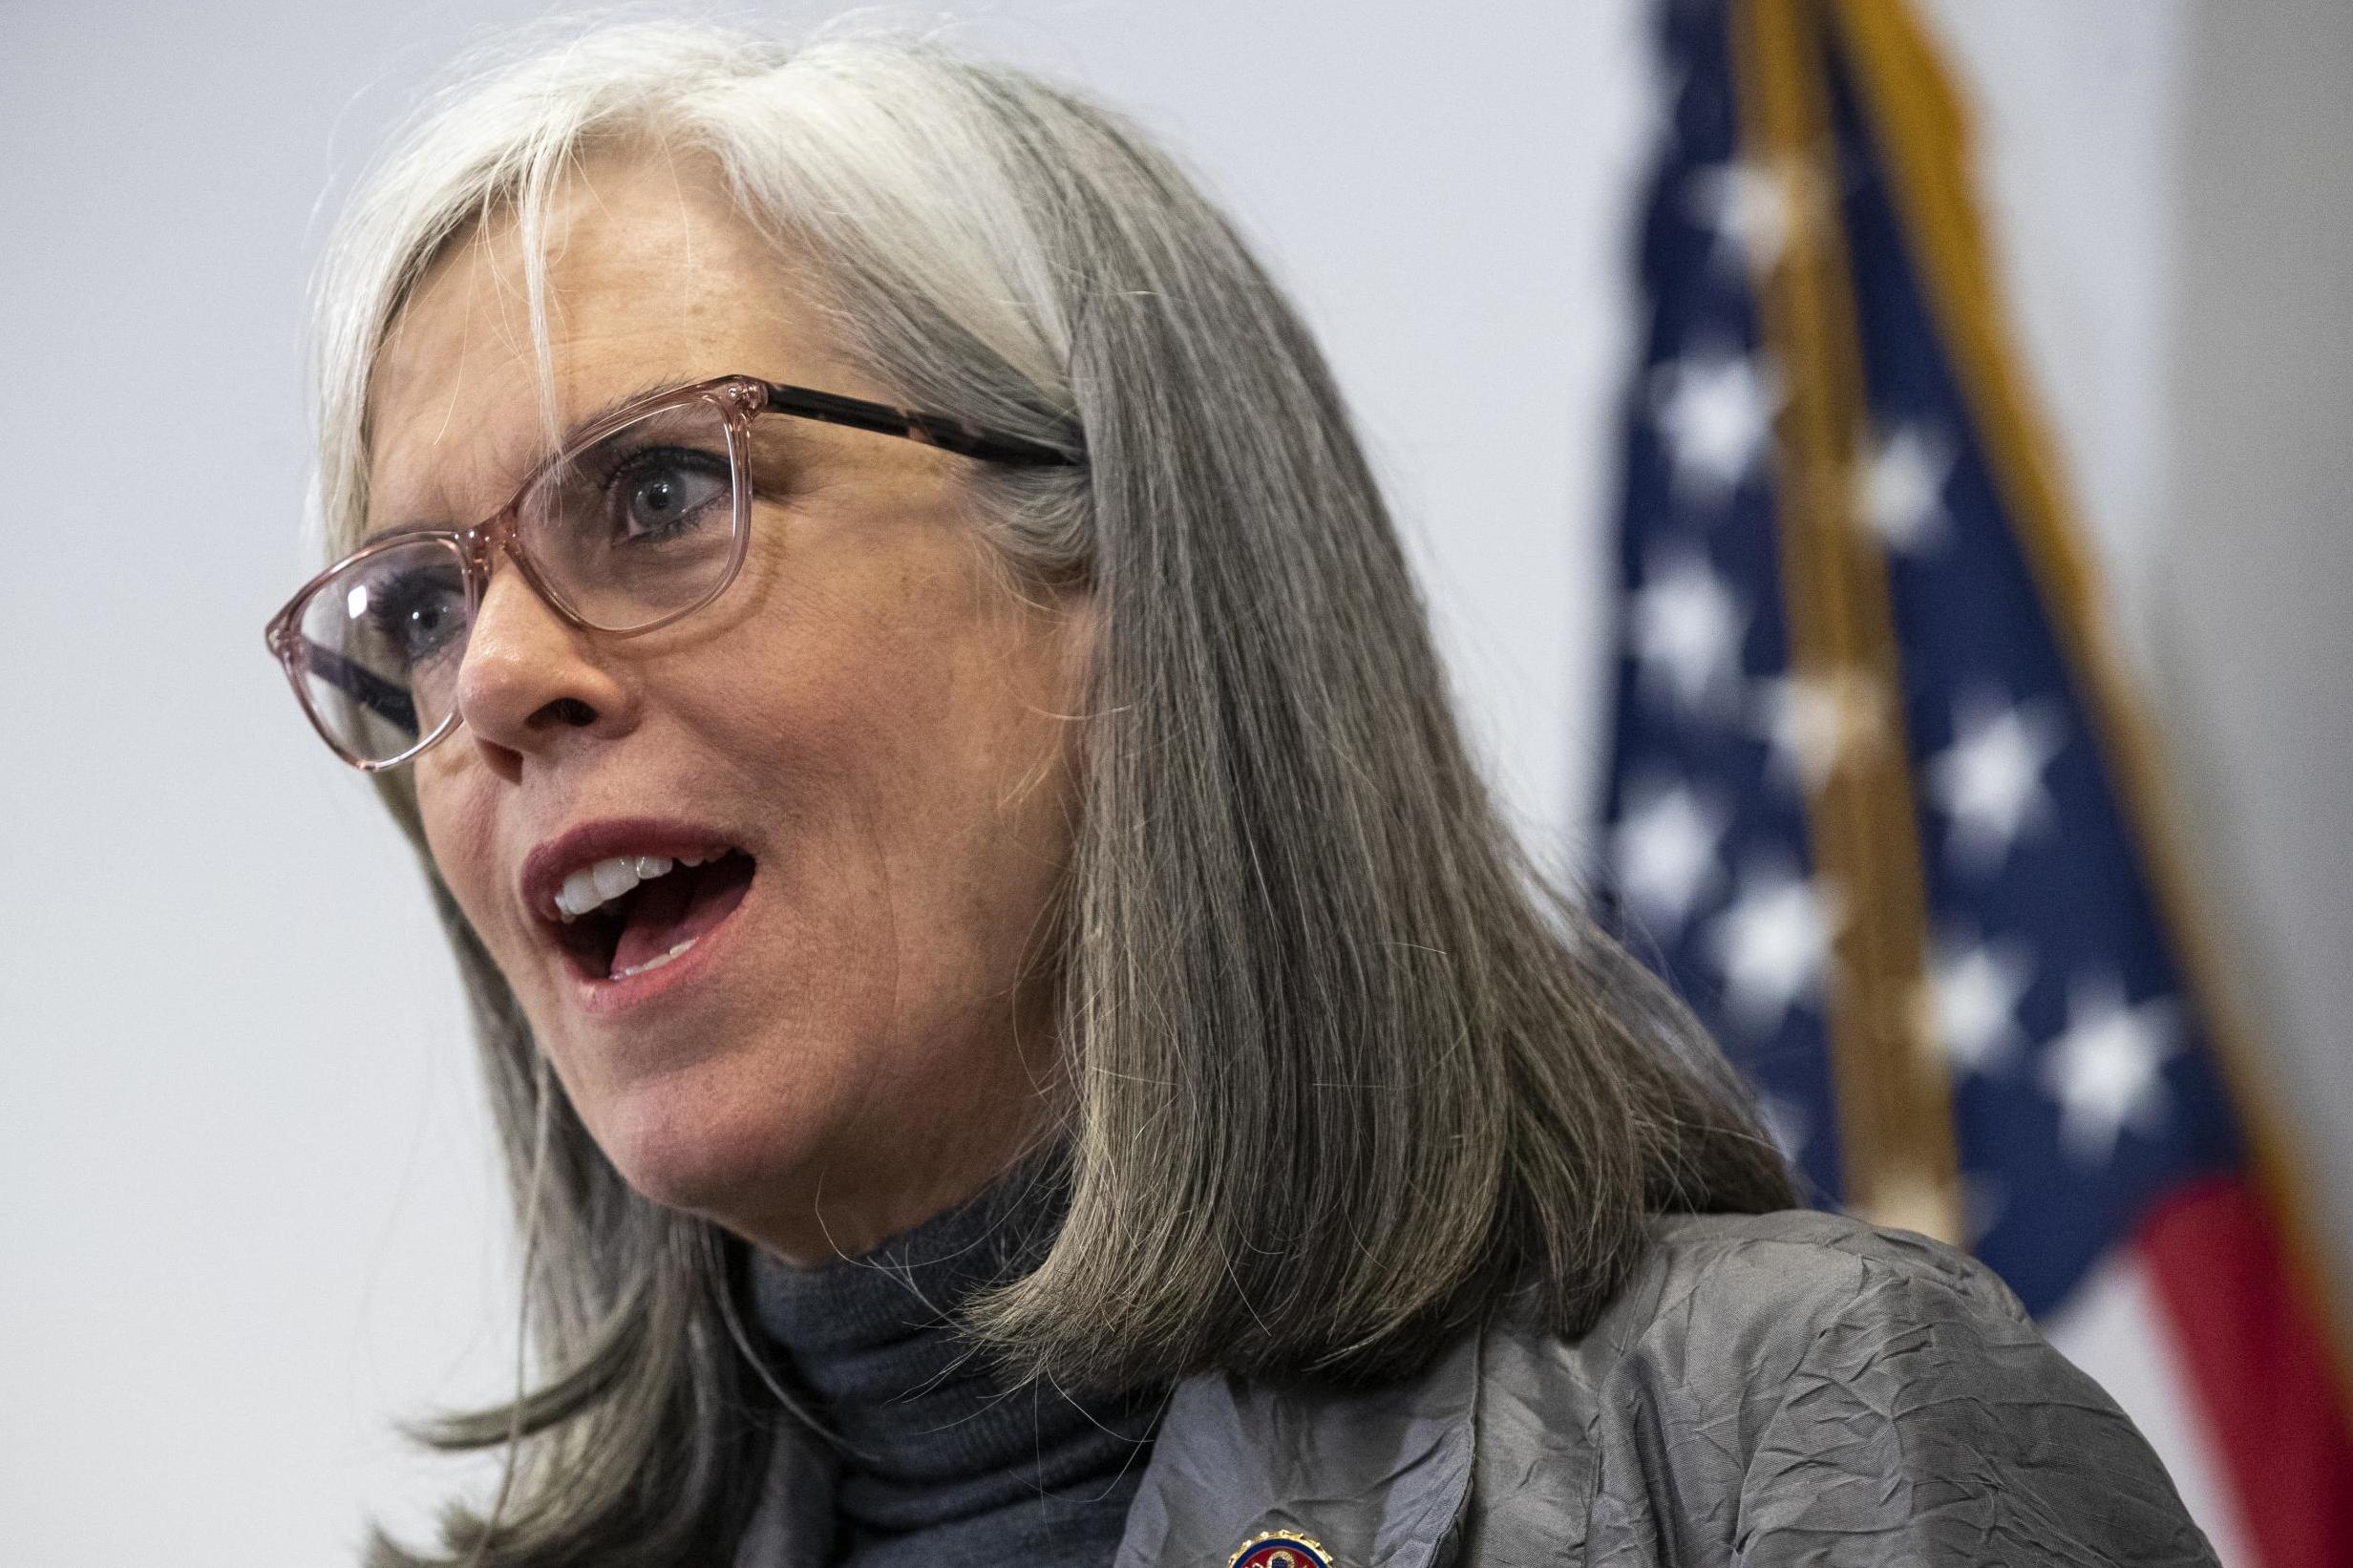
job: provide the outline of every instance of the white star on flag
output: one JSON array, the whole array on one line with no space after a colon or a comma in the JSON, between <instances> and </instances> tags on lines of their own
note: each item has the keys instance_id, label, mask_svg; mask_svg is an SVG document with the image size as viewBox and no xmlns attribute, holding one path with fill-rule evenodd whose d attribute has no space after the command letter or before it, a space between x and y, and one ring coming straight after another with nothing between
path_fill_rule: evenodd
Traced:
<instances>
[{"instance_id":1,"label":"white star on flag","mask_svg":"<svg viewBox=\"0 0 2353 1568\"><path fill-rule=\"evenodd\" d=\"M1742 354L1694 353L1654 370L1651 385L1654 414L1674 464L1674 489L1710 502L1721 501L1738 489L1764 451L1783 393L1776 371Z\"/></svg>"},{"instance_id":2,"label":"white star on flag","mask_svg":"<svg viewBox=\"0 0 2353 1568\"><path fill-rule=\"evenodd\" d=\"M1957 456L1949 437L1940 431L1916 423L1906 423L1880 441L1857 470L1855 480L1857 513L1887 548L1916 555L1940 543L1951 523L1942 499Z\"/></svg>"},{"instance_id":3,"label":"white star on flag","mask_svg":"<svg viewBox=\"0 0 2353 1568\"><path fill-rule=\"evenodd\" d=\"M2103 1163L2111 1158L2123 1128L2147 1135L2161 1131L2171 1100L2160 1071L2166 1059L2180 1049L2178 1007L2171 996L2128 1006L2121 985L2110 977L2079 983L2070 988L2067 1028L2048 1048L2042 1064L2042 1080L2061 1107L2060 1138L2073 1156L2084 1163Z\"/></svg>"},{"instance_id":4,"label":"white star on flag","mask_svg":"<svg viewBox=\"0 0 2353 1568\"><path fill-rule=\"evenodd\" d=\"M1757 1095L1756 1106L1759 1118L1785 1159L1793 1166L1800 1163L1803 1150L1812 1131L1811 1118L1803 1106L1796 1102L1762 1090Z\"/></svg>"},{"instance_id":5,"label":"white star on flag","mask_svg":"<svg viewBox=\"0 0 2353 1568\"><path fill-rule=\"evenodd\" d=\"M1629 791L1629 803L1611 836L1618 888L1646 925L1663 936L1679 932L1696 904L1714 892L1723 879L1717 851L1728 824L1728 815L1712 797L1704 801L1683 783L1653 783Z\"/></svg>"},{"instance_id":6,"label":"white star on flag","mask_svg":"<svg viewBox=\"0 0 2353 1568\"><path fill-rule=\"evenodd\" d=\"M1729 271L1744 265L1757 272L1769 271L1780 259L1798 221L1800 167L1794 164L1763 165L1738 160L1696 169L1688 178L1684 194L1687 210L1718 236L1711 263Z\"/></svg>"},{"instance_id":7,"label":"white star on flag","mask_svg":"<svg viewBox=\"0 0 2353 1568\"><path fill-rule=\"evenodd\" d=\"M1643 587L1633 595L1630 612L1632 647L1648 679L1664 684L1682 707L1695 711L1721 710L1736 692L1740 671L1738 654L1749 616L1726 583L1698 552L1661 552L1648 558Z\"/></svg>"},{"instance_id":8,"label":"white star on flag","mask_svg":"<svg viewBox=\"0 0 2353 1568\"><path fill-rule=\"evenodd\" d=\"M1758 1036L1777 1031L1799 998L1818 996L1827 968L1834 920L1833 900L1785 867L1754 862L1742 871L1737 900L1708 928L1708 945L1724 978L1727 1007Z\"/></svg>"},{"instance_id":9,"label":"white star on flag","mask_svg":"<svg viewBox=\"0 0 2353 1568\"><path fill-rule=\"evenodd\" d=\"M1880 683L1860 670L1841 669L1825 675L1774 678L1757 683L1753 728L1767 738L1772 750L1771 768L1776 774L1811 793L1819 789L1841 764L1854 760L1888 734L1887 707Z\"/></svg>"},{"instance_id":10,"label":"white star on flag","mask_svg":"<svg viewBox=\"0 0 2353 1568\"><path fill-rule=\"evenodd\" d=\"M2064 725L2046 701L2014 706L1981 693L1956 706L1954 745L1929 761L1926 770L1932 796L1952 819L1947 853L1961 867L1982 873L1998 867L2024 828L2047 829L2055 819L2056 808L2042 781L2043 771L2064 747Z\"/></svg>"},{"instance_id":11,"label":"white star on flag","mask_svg":"<svg viewBox=\"0 0 2353 1568\"><path fill-rule=\"evenodd\" d=\"M2017 1006L2031 984L2033 965L2027 950L2012 941L1988 944L1947 940L1933 961L1930 985L1933 1036L1948 1062L1959 1070L1987 1074L2006 1068L2027 1042L2015 1017Z\"/></svg>"}]
</instances>

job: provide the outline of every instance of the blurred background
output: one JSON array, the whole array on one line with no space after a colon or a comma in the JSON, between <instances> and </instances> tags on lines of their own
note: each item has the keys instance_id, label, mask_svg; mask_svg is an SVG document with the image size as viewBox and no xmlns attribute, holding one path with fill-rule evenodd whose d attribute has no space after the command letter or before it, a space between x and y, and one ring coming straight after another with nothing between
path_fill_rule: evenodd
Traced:
<instances>
[{"instance_id":1,"label":"blurred background","mask_svg":"<svg viewBox=\"0 0 2353 1568\"><path fill-rule=\"evenodd\" d=\"M423 86L461 50L564 8L509 3L182 4L0 0L0 472L11 473L0 569L0 852L15 879L0 939L0 1560L34 1566L347 1561L364 1515L413 1532L466 1469L412 1457L389 1419L495 1394L514 1377L514 1263L455 980L405 849L360 780L317 746L261 646L263 620L320 562L306 528L305 286L338 201ZM2262 1090L2304 1172L2321 1268L2353 1299L2353 9L2334 0L1926 0L1919 7L1973 105L1998 275L2162 751L2194 876L2257 1046ZM1152 127L1224 200L1323 337L1410 540L1470 724L1518 824L1551 865L1577 872L1601 843L1623 416L1642 349L1634 230L1669 90L1644 0L1298 1L999 0L895 13L1082 85ZM2167 1450L2203 1523L2243 1563L2230 1502ZM764 7L789 24L838 8Z\"/></svg>"}]
</instances>

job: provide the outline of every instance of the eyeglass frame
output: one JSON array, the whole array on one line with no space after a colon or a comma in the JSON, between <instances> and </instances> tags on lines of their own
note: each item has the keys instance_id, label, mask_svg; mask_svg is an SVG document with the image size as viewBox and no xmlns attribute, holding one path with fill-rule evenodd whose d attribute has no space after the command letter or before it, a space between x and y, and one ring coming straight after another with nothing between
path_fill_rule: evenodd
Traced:
<instances>
[{"instance_id":1,"label":"eyeglass frame","mask_svg":"<svg viewBox=\"0 0 2353 1568\"><path fill-rule=\"evenodd\" d=\"M612 410L573 434L527 475L504 507L473 525L456 529L399 529L375 539L317 573L291 596L265 626L265 637L313 729L342 761L367 773L405 765L453 732L463 720L455 705L433 731L394 757L371 761L353 755L329 731L303 684L308 673L350 690L349 681L381 679L357 668L341 679L313 668L298 626L311 601L330 581L368 558L420 541L447 543L459 557L466 593L466 626L469 639L497 556L506 556L544 604L574 628L617 638L635 637L670 625L716 602L737 578L749 548L752 494L747 457L751 421L761 413L777 413L914 440L976 459L1024 467L1084 466L1084 455L972 424L966 420L745 375L726 375L647 393ZM522 502L550 473L603 439L657 413L697 401L714 404L725 428L732 487L732 547L726 569L712 588L696 602L641 625L607 628L589 622L550 586L518 542Z\"/></svg>"}]
</instances>

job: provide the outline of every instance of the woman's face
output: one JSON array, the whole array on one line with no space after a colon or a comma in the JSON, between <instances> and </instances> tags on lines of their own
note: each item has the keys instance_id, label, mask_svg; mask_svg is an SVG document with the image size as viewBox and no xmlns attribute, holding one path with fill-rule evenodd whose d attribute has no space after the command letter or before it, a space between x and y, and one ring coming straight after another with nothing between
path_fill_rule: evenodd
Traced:
<instances>
[{"instance_id":1,"label":"woman's face","mask_svg":"<svg viewBox=\"0 0 2353 1568\"><path fill-rule=\"evenodd\" d=\"M457 681L461 730L413 766L434 861L517 995L565 1090L601 1147L635 1189L805 1261L860 1250L977 1189L1037 1125L1053 1059L1049 1013L1017 979L1068 856L1075 730L1091 621L1084 596L1020 593L993 567L975 535L970 460L903 439L770 415L754 420L753 532L742 573L719 600L673 626L626 640L571 629L501 562L480 607ZM548 243L554 383L560 425L634 392L733 372L891 402L895 393L846 366L782 257L736 217L714 185L671 161L592 162L557 200ZM371 527L472 523L501 507L547 447L513 226L497 222L453 245L404 307L371 383ZM619 856L726 851L751 862L739 901L677 958L621 981L591 973L544 912L545 876ZM625 943L613 968L657 957L729 903L745 867L732 860L668 919L658 952Z\"/></svg>"}]
</instances>

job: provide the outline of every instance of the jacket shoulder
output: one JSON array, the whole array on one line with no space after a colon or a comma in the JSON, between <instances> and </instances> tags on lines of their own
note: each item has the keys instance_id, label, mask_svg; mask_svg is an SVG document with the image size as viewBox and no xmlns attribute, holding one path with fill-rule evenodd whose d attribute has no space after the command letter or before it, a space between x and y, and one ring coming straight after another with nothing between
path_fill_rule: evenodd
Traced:
<instances>
[{"instance_id":1,"label":"jacket shoulder","mask_svg":"<svg viewBox=\"0 0 2353 1568\"><path fill-rule=\"evenodd\" d=\"M1644 1258L1591 1329L1570 1340L1526 1324L1506 1324L1490 1332L1491 1350L1548 1363L1597 1393L1613 1382L1651 1389L1664 1366L1674 1368L1681 1389L1657 1385L1661 1413L1724 1414L1727 1406L1779 1398L1780 1384L1836 1324L1890 1314L1919 1319L1968 1318L1999 1335L2039 1338L2017 1297L1984 1264L1934 1240L1823 1211L1789 1210L1765 1213L1654 1216Z\"/></svg>"},{"instance_id":2,"label":"jacket shoulder","mask_svg":"<svg viewBox=\"0 0 2353 1568\"><path fill-rule=\"evenodd\" d=\"M1654 1216L1644 1257L1591 1328L1572 1339L1517 1319L1490 1325L1483 1347L1480 1462L1472 1519L1475 1561L1722 1563L1727 1550L1705 1537L1728 1536L1749 1460L1812 1343L1879 1278L1925 1278L2000 1316L2022 1315L2013 1297L1981 1265L1928 1240L1816 1210L1763 1213ZM1658 1509L1650 1500L1663 1492L1684 1499L1684 1510Z\"/></svg>"},{"instance_id":3,"label":"jacket shoulder","mask_svg":"<svg viewBox=\"0 0 2353 1568\"><path fill-rule=\"evenodd\" d=\"M1967 1559L1964 1540L2003 1538L2063 1561L2211 1564L2213 1558L2146 1443L2106 1393L2044 1342L2014 1295L1982 1263L1930 1239L1817 1211L1658 1217L1649 1254L1591 1331L1571 1340L1515 1325L1488 1333L1485 1388L1509 1380L1530 1392L1483 1413L1473 1530L1498 1561L1752 1563Z\"/></svg>"},{"instance_id":4,"label":"jacket shoulder","mask_svg":"<svg viewBox=\"0 0 2353 1568\"><path fill-rule=\"evenodd\" d=\"M1653 1218L1651 1250L1635 1281L1614 1308L1648 1313L1655 1331L1659 1316L1680 1306L1701 1316L1695 1324L1721 1330L1752 1322L1770 1325L1783 1338L1793 1324L1826 1325L1881 1292L1914 1290L1944 1309L2024 1326L2031 1323L2017 1296L1983 1263L1938 1240L1907 1231L1878 1227L1843 1215L1812 1210L1786 1210L1755 1215L1672 1215Z\"/></svg>"}]
</instances>

